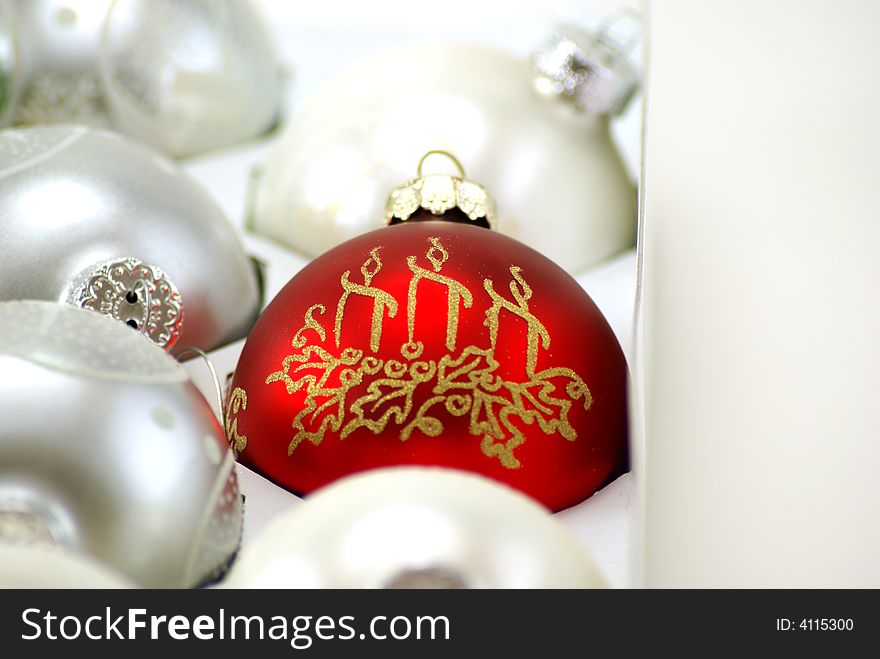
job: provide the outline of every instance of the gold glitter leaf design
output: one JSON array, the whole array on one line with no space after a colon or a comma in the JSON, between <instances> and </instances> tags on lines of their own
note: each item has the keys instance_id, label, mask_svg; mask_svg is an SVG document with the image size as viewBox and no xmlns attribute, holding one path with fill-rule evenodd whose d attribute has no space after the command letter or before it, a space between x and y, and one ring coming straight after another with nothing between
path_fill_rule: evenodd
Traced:
<instances>
[{"instance_id":1,"label":"gold glitter leaf design","mask_svg":"<svg viewBox=\"0 0 880 659\"><path fill-rule=\"evenodd\" d=\"M403 442L421 435L437 437L445 431L444 418L466 418L469 435L480 438L481 452L509 469L522 467L515 450L526 441L525 427L534 425L545 435L576 441L577 434L568 417L575 404L588 411L594 400L584 380L570 368L554 367L537 372L539 352L550 348L551 334L528 307L533 293L519 266L510 266L509 298L497 293L494 281L485 278L482 286L492 302L484 313L484 324L489 329L489 346L470 345L455 351L461 310L474 307L473 293L462 283L440 273L450 255L437 237L430 237L425 257L432 267L422 267L417 256L405 257L411 275L407 297L408 341L398 350L403 360L378 358L385 315L395 318L399 301L373 283L383 266L376 246L360 269L364 284L352 283L350 270L343 273L334 326L335 349L340 349L347 300L351 294L372 298L374 304L369 351L348 347L335 354L317 343L325 343L326 331L313 315L326 313L324 304L310 306L290 345L296 350L283 359L279 369L266 377L266 384L282 383L289 395L305 390L304 404L292 420L294 434L288 446L288 456L305 440L319 446L329 430L343 440L362 429L376 435L392 432ZM447 353L438 360L421 359L425 346L415 338L415 319L418 307L418 285L424 279L447 287ZM510 314L526 324L526 363L522 381L508 380L498 374L500 365L495 356L502 314Z\"/></svg>"},{"instance_id":2,"label":"gold glitter leaf design","mask_svg":"<svg viewBox=\"0 0 880 659\"><path fill-rule=\"evenodd\" d=\"M316 304L309 307L305 314L305 325L297 332L292 341L293 347L301 348L306 345L308 340L302 334L308 330L315 331L322 342L326 340L326 333L324 329L313 317L313 313L317 311L321 314L326 313L326 307L320 304Z\"/></svg>"},{"instance_id":3,"label":"gold glitter leaf design","mask_svg":"<svg viewBox=\"0 0 880 659\"><path fill-rule=\"evenodd\" d=\"M236 452L240 453L245 450L248 442L247 436L238 434L238 413L246 410L248 402L247 394L243 388L236 387L231 393L228 399L225 412L225 430L228 443Z\"/></svg>"}]
</instances>

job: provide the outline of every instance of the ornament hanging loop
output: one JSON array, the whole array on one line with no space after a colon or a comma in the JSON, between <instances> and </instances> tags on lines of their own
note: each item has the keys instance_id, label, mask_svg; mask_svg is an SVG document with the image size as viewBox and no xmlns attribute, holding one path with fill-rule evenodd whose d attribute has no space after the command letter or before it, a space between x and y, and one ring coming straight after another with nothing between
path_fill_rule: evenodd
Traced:
<instances>
[{"instance_id":1,"label":"ornament hanging loop","mask_svg":"<svg viewBox=\"0 0 880 659\"><path fill-rule=\"evenodd\" d=\"M459 178L463 179L466 177L464 169L459 160L452 154L444 150L430 150L424 154L418 162L417 171L417 177L421 178L423 176L422 171L424 162L432 155L439 155L444 156L451 161L456 167L459 173Z\"/></svg>"},{"instance_id":2,"label":"ornament hanging loop","mask_svg":"<svg viewBox=\"0 0 880 659\"><path fill-rule=\"evenodd\" d=\"M135 327L136 330L145 334L149 323L152 306L152 296L150 290L150 283L146 281L143 277L138 277L134 282L130 290L125 292L125 300L131 304L135 304L131 300L137 300L139 295L143 297L144 319L143 324L139 327ZM129 295L135 295L130 300Z\"/></svg>"},{"instance_id":3,"label":"ornament hanging loop","mask_svg":"<svg viewBox=\"0 0 880 659\"><path fill-rule=\"evenodd\" d=\"M222 388L215 368L209 356L201 349L193 347L189 347L178 352L177 355L179 357L185 354L190 353L194 354L201 358L207 366L213 382L218 403L217 414L222 423L224 419L223 400Z\"/></svg>"}]
</instances>

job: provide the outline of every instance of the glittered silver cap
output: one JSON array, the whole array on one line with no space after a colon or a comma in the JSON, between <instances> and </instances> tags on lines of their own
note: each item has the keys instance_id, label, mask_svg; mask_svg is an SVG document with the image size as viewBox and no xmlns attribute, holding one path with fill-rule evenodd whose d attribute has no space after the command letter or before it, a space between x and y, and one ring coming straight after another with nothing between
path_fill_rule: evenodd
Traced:
<instances>
[{"instance_id":1,"label":"glittered silver cap","mask_svg":"<svg viewBox=\"0 0 880 659\"><path fill-rule=\"evenodd\" d=\"M183 319L183 301L179 290L166 274L159 268L132 257L126 257L98 262L91 266L78 276L69 290L66 302L77 307L94 311L112 317L143 334L168 352L180 336Z\"/></svg>"},{"instance_id":2,"label":"glittered silver cap","mask_svg":"<svg viewBox=\"0 0 880 659\"><path fill-rule=\"evenodd\" d=\"M593 33L570 25L559 26L547 40L536 50L533 59L536 75L535 84L538 91L548 96L568 98L582 111L593 114L616 114L622 111L639 86L639 77L626 58L629 52L641 36L641 21L633 15L628 13L606 20Z\"/></svg>"}]
</instances>

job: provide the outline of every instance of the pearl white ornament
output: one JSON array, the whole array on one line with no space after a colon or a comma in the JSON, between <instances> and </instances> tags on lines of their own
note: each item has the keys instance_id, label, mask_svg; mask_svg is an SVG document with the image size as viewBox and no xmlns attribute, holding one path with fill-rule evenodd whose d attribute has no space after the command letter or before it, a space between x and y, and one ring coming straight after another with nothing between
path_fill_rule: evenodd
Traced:
<instances>
[{"instance_id":1,"label":"pearl white ornament","mask_svg":"<svg viewBox=\"0 0 880 659\"><path fill-rule=\"evenodd\" d=\"M115 589L134 588L135 584L122 575L84 555L62 550L56 547L37 545L18 546L12 545L0 545L0 589Z\"/></svg>"},{"instance_id":2,"label":"pearl white ornament","mask_svg":"<svg viewBox=\"0 0 880 659\"><path fill-rule=\"evenodd\" d=\"M603 586L603 581L575 538L542 507L515 491L487 479L462 472L436 468L402 467L371 471L343 479L306 498L305 503L280 516L243 551L224 585L241 588L594 588Z\"/></svg>"},{"instance_id":3,"label":"pearl white ornament","mask_svg":"<svg viewBox=\"0 0 880 659\"><path fill-rule=\"evenodd\" d=\"M279 76L269 36L250 2L239 0L17 0L9 13L0 9L0 24L13 24L19 58L11 119L18 124L73 122L113 128L175 156L184 156L233 143L266 131L276 120L280 96Z\"/></svg>"},{"instance_id":4,"label":"pearl white ornament","mask_svg":"<svg viewBox=\"0 0 880 659\"><path fill-rule=\"evenodd\" d=\"M98 314L56 303L20 301L0 303L0 472L0 542L56 546L87 555L123 573L140 585L154 587L189 587L217 577L235 553L241 536L242 511L233 458L214 413L178 363L143 337Z\"/></svg>"},{"instance_id":5,"label":"pearl white ornament","mask_svg":"<svg viewBox=\"0 0 880 659\"><path fill-rule=\"evenodd\" d=\"M250 221L252 228L313 257L351 237L382 225L387 192L411 175L413 165L425 151L440 149L457 154L470 178L481 181L497 201L498 229L537 249L571 272L581 270L633 244L635 224L635 192L609 134L608 115L582 111L565 98L549 98L535 91L536 72L529 61L485 46L416 44L390 50L361 59L326 83L291 119L283 135L269 155L257 187Z\"/></svg>"},{"instance_id":6,"label":"pearl white ornament","mask_svg":"<svg viewBox=\"0 0 880 659\"><path fill-rule=\"evenodd\" d=\"M211 349L245 335L259 311L260 293L253 268L236 233L212 198L176 166L153 150L111 133L78 126L55 125L0 131L0 250L0 300L25 299L69 301L108 313L148 335L164 347ZM118 265L108 278L108 265Z\"/></svg>"}]
</instances>

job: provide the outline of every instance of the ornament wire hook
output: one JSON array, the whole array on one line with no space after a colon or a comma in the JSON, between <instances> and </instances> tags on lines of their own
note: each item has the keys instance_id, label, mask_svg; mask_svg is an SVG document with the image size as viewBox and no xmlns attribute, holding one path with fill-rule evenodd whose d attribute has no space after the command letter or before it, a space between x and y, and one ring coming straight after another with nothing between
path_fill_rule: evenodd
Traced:
<instances>
[{"instance_id":1,"label":"ornament wire hook","mask_svg":"<svg viewBox=\"0 0 880 659\"><path fill-rule=\"evenodd\" d=\"M207 366L214 384L218 405L218 417L222 422L224 418L223 409L223 403L222 388L215 368L211 360L203 350L193 347L182 349L179 353L178 351L178 356L188 353L192 353L197 355L204 361Z\"/></svg>"},{"instance_id":2,"label":"ornament wire hook","mask_svg":"<svg viewBox=\"0 0 880 659\"><path fill-rule=\"evenodd\" d=\"M441 155L446 157L451 160L458 170L461 178L465 179L465 171L459 160L452 154L444 150L430 150L423 155L419 161L417 169L417 177L422 178L422 167L427 158L432 155Z\"/></svg>"}]
</instances>

